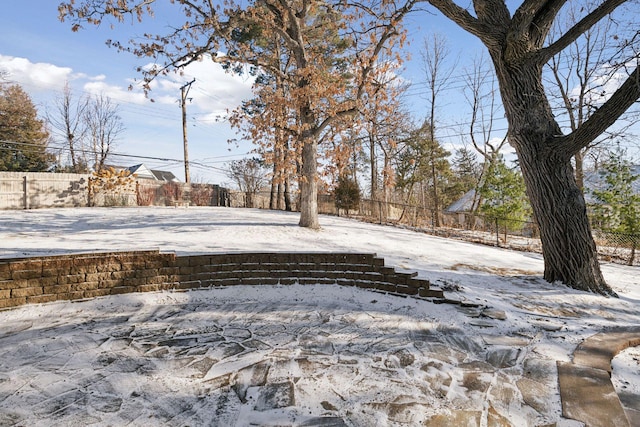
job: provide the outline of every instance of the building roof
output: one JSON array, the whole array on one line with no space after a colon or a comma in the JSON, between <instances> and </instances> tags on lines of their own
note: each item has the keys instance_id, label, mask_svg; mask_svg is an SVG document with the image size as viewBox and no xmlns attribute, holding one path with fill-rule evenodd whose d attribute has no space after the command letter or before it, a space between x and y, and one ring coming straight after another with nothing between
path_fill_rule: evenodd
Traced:
<instances>
[{"instance_id":1,"label":"building roof","mask_svg":"<svg viewBox=\"0 0 640 427\"><path fill-rule=\"evenodd\" d=\"M131 166L127 167L123 166L109 165L108 167L112 167L116 170L126 170L137 177L137 178L148 179L167 182L181 182L173 173L169 171L157 170L152 170L148 168L143 164L138 164Z\"/></svg>"},{"instance_id":2,"label":"building roof","mask_svg":"<svg viewBox=\"0 0 640 427\"><path fill-rule=\"evenodd\" d=\"M450 213L461 212L471 212L476 193L477 192L473 189L467 192L457 200L450 205L444 211Z\"/></svg>"},{"instance_id":3,"label":"building roof","mask_svg":"<svg viewBox=\"0 0 640 427\"><path fill-rule=\"evenodd\" d=\"M157 179L151 170L150 170L143 164L139 164L137 165L132 166L125 168L133 175L135 174L138 178L153 179Z\"/></svg>"},{"instance_id":4,"label":"building roof","mask_svg":"<svg viewBox=\"0 0 640 427\"><path fill-rule=\"evenodd\" d=\"M156 177L154 178L160 181L173 182L180 182L179 180L172 172L168 171L155 170L151 170L151 173Z\"/></svg>"}]
</instances>

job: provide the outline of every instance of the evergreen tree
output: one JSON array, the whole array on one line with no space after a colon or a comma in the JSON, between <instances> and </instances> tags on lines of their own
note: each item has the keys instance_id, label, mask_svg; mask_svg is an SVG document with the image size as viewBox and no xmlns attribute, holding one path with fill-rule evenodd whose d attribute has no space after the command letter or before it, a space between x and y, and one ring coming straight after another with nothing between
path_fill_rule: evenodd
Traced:
<instances>
[{"instance_id":1,"label":"evergreen tree","mask_svg":"<svg viewBox=\"0 0 640 427\"><path fill-rule=\"evenodd\" d=\"M452 169L454 174L453 185L453 192L460 196L471 190L476 188L481 174L481 168L476 158L474 151L464 147L456 150L452 163Z\"/></svg>"},{"instance_id":2,"label":"evergreen tree","mask_svg":"<svg viewBox=\"0 0 640 427\"><path fill-rule=\"evenodd\" d=\"M396 187L402 190L405 196L405 203L412 204L416 202L418 187L425 191L420 192L422 196L420 200L424 206L434 209L447 205L454 198L449 194L450 180L452 175L448 157L450 153L436 140L432 140L430 136L430 125L427 120L421 126L413 130L405 142L405 147L402 153L397 157L396 177Z\"/></svg>"},{"instance_id":3,"label":"evergreen tree","mask_svg":"<svg viewBox=\"0 0 640 427\"><path fill-rule=\"evenodd\" d=\"M360 198L360 189L356 180L352 178L347 174L344 173L340 175L335 192L335 204L338 209L345 209L348 216L349 210L353 210L359 208Z\"/></svg>"},{"instance_id":4,"label":"evergreen tree","mask_svg":"<svg viewBox=\"0 0 640 427\"><path fill-rule=\"evenodd\" d=\"M54 160L52 155L46 152L49 136L43 121L37 118L37 110L27 93L18 85L0 86L0 170L7 171L47 171Z\"/></svg>"},{"instance_id":5,"label":"evergreen tree","mask_svg":"<svg viewBox=\"0 0 640 427\"><path fill-rule=\"evenodd\" d=\"M521 229L524 221L528 220L531 214L531 208L526 196L525 186L523 178L518 169L509 169L501 157L498 161L494 162L490 165L484 185L480 188L480 192L483 202L479 209L488 219L496 221L498 225L506 229L515 231Z\"/></svg>"},{"instance_id":6,"label":"evergreen tree","mask_svg":"<svg viewBox=\"0 0 640 427\"><path fill-rule=\"evenodd\" d=\"M602 230L633 235L631 245L632 253L628 265L632 265L637 243L637 235L640 231L640 195L634 189L634 184L640 177L632 173L632 166L624 150L619 148L609 154L609 158L602 164L600 174L603 180L603 185L591 191L597 203L592 205L593 220Z\"/></svg>"}]
</instances>

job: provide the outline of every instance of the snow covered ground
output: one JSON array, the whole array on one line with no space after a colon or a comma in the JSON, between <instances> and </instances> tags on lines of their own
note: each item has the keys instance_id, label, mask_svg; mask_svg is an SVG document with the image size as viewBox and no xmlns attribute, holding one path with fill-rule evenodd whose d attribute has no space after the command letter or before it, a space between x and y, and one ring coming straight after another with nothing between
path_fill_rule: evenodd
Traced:
<instances>
[{"instance_id":1,"label":"snow covered ground","mask_svg":"<svg viewBox=\"0 0 640 427\"><path fill-rule=\"evenodd\" d=\"M444 239L407 230L333 217L321 217L321 230L298 228L298 214L260 210L219 208L81 208L0 212L0 258L94 251L153 249L189 254L241 251L332 251L375 252L390 266L415 272L445 290L448 297L481 305L485 310L414 300L336 286L267 286L125 295L77 303L51 303L0 312L0 425L107 425L410 425L424 423L428 425L486 425L499 421L519 426L538 425L579 426L576 422L562 419L555 361L570 361L574 348L587 337L610 328L640 325L640 276L638 268L604 263L603 274L621 298L605 298L542 281L543 262L540 255ZM633 398L640 396L639 351L635 347L615 358L613 380L618 390Z\"/></svg>"}]
</instances>

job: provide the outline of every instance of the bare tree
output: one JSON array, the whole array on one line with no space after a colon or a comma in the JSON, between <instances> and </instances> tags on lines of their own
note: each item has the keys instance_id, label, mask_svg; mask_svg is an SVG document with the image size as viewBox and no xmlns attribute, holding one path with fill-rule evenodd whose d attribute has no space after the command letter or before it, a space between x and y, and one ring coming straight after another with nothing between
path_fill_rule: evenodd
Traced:
<instances>
[{"instance_id":1,"label":"bare tree","mask_svg":"<svg viewBox=\"0 0 640 427\"><path fill-rule=\"evenodd\" d=\"M119 138L124 131L124 126L118 112L118 106L112 102L110 98L103 95L96 95L89 103L85 111L84 119L86 122L87 130L91 151L94 157L94 170L97 172L103 169L106 161L112 149L116 144Z\"/></svg>"},{"instance_id":2,"label":"bare tree","mask_svg":"<svg viewBox=\"0 0 640 427\"><path fill-rule=\"evenodd\" d=\"M405 107L402 103L402 97L410 86L401 82L397 73L387 72L376 77L377 82L367 94L362 111L363 125L359 139L368 151L370 179L370 196L372 200L380 200L380 191L382 191L383 200L387 201L389 196L389 190L393 187L394 175L391 169L391 160L395 153L399 142L409 131L407 124L411 121ZM378 167L381 160L383 167Z\"/></svg>"},{"instance_id":3,"label":"bare tree","mask_svg":"<svg viewBox=\"0 0 640 427\"><path fill-rule=\"evenodd\" d=\"M395 180L395 173L393 169L393 162L395 157L402 148L407 135L410 130L407 124L412 122L410 116L399 104L397 109L387 112L382 115L371 116L365 125L364 145L368 150L370 174L370 198L376 200L389 201L390 193L394 186Z\"/></svg>"},{"instance_id":4,"label":"bare tree","mask_svg":"<svg viewBox=\"0 0 640 427\"><path fill-rule=\"evenodd\" d=\"M571 161L574 155L597 139L640 99L640 70L638 66L640 42L637 36L637 23L631 18L637 14L620 13L619 19L628 21L635 34L631 38L623 37L633 49L619 49L620 56L611 59L610 63L625 66L617 71L627 71L625 77L611 94L605 98L596 111L576 129L565 134L555 117L543 85L543 68L552 58L570 46L598 23L605 20L626 2L622 0L603 0L594 8L585 7L576 23L551 40L548 35L566 0L525 0L518 6L508 5L502 0L473 0L473 10L469 10L452 0L426 0L461 28L478 37L488 50L494 66L509 127L508 134L509 142L516 150L534 214L540 229L545 268L544 277L548 282L561 282L575 288L610 295L616 295L602 275L582 193L576 183ZM611 43L621 43L612 38Z\"/></svg>"},{"instance_id":5,"label":"bare tree","mask_svg":"<svg viewBox=\"0 0 640 427\"><path fill-rule=\"evenodd\" d=\"M614 23L610 20L604 20L585 31L580 39L575 41L565 50L555 55L547 65L550 73L547 79L549 84L548 89L551 105L563 128L572 133L579 127L596 111L615 75L608 70L612 47L609 39L617 37ZM584 192L584 178L585 160L590 151L603 143L610 142L625 132L621 128L613 132L609 130L574 154L575 177L578 187ZM568 8L556 22L550 33L550 39L555 38L565 27L575 25L579 19L579 10L585 5L569 4Z\"/></svg>"},{"instance_id":6,"label":"bare tree","mask_svg":"<svg viewBox=\"0 0 640 427\"><path fill-rule=\"evenodd\" d=\"M347 2L271 0L243 2L229 1L224 7L207 0L180 0L170 3L178 9L176 16L184 16L184 22L160 34L147 34L143 37L129 40L126 45L117 40L108 42L113 46L145 58L154 57L157 65L149 68L139 67L145 77L146 89L155 77L206 58L223 63L231 70L242 69L238 64L251 65L253 69L272 76L280 74L290 87L287 97L296 117L288 124L296 137L291 139L301 160L300 189L300 227L319 228L317 204L318 180L318 144L328 127L335 126L347 116L356 117L362 97L371 81L372 72L386 65L378 60L381 54L402 44L406 33L399 27L403 17L410 12L416 0L395 0L384 2ZM121 23L128 19L141 20L153 13L157 0L67 0L59 5L60 19L71 21L72 29L77 31L84 24L98 25L110 17ZM272 37L277 37L292 60L287 73L282 74L280 68L273 66ZM215 55L222 48L228 49L229 56ZM269 99L275 100L275 91Z\"/></svg>"},{"instance_id":7,"label":"bare tree","mask_svg":"<svg viewBox=\"0 0 640 427\"><path fill-rule=\"evenodd\" d=\"M254 207L254 197L258 192L267 182L267 170L260 159L254 158L238 160L229 163L227 171L227 176L238 186L239 190L245 193L245 207Z\"/></svg>"},{"instance_id":8,"label":"bare tree","mask_svg":"<svg viewBox=\"0 0 640 427\"><path fill-rule=\"evenodd\" d=\"M484 185L484 181L491 166L499 160L500 153L507 141L507 137L496 138L496 132L494 128L497 119L503 111L498 96L497 83L483 56L473 59L471 68L466 70L466 81L464 95L471 109L468 134L474 148L482 156L483 162L472 205L472 212L476 212L482 203L480 190Z\"/></svg>"},{"instance_id":9,"label":"bare tree","mask_svg":"<svg viewBox=\"0 0 640 427\"><path fill-rule=\"evenodd\" d=\"M87 112L89 105L89 99L85 97L74 100L72 92L68 83L66 81L62 94L55 102L55 112L47 114L47 119L51 126L55 134L65 142L65 151L67 151L70 164L70 171L74 173L88 172L87 151L85 145L87 133Z\"/></svg>"},{"instance_id":10,"label":"bare tree","mask_svg":"<svg viewBox=\"0 0 640 427\"><path fill-rule=\"evenodd\" d=\"M436 113L437 109L436 104L442 92L447 88L449 80L455 68L455 63L447 64L450 51L447 45L446 39L442 36L435 34L430 38L426 38L424 42L423 57L424 68L429 96L428 102L429 106L429 137L431 141L436 141L435 133L436 125ZM432 188L431 188L433 204L433 209L435 213L434 220L434 225L439 228L440 224L439 214L440 208L440 198L438 192L438 181L437 160L438 156L434 151L429 156L430 160L430 169ZM436 145L432 145L432 149L437 149Z\"/></svg>"}]
</instances>

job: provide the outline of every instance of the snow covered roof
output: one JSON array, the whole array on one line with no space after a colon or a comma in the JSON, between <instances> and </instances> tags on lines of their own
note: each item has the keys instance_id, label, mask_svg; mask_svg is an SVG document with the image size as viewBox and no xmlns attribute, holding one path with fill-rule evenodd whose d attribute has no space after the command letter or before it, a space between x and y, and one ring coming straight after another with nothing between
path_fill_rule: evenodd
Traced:
<instances>
[{"instance_id":1,"label":"snow covered roof","mask_svg":"<svg viewBox=\"0 0 640 427\"><path fill-rule=\"evenodd\" d=\"M454 202L445 209L445 212L449 213L462 212L468 212L472 211L472 208L476 192L473 188L466 193L460 198Z\"/></svg>"},{"instance_id":2,"label":"snow covered roof","mask_svg":"<svg viewBox=\"0 0 640 427\"><path fill-rule=\"evenodd\" d=\"M172 172L168 171L156 170L152 170L148 168L143 164L138 164L128 167L122 167L114 166L114 168L119 169L124 169L129 171L133 175L135 174L137 178L156 180L160 181L169 182L181 182Z\"/></svg>"},{"instance_id":3,"label":"snow covered roof","mask_svg":"<svg viewBox=\"0 0 640 427\"><path fill-rule=\"evenodd\" d=\"M153 179L155 180L156 178L152 171L147 168L144 164L139 164L127 168L125 169L129 170L132 175L135 174L138 178Z\"/></svg>"}]
</instances>

